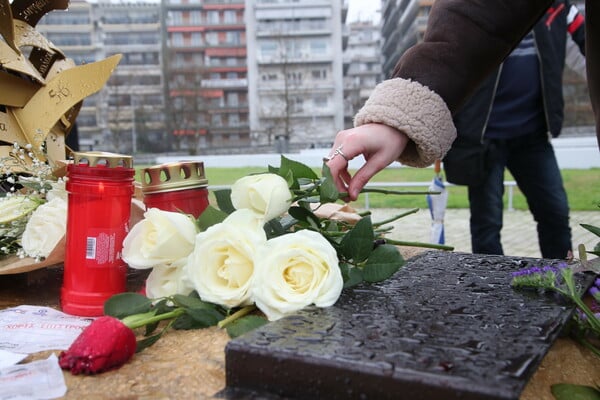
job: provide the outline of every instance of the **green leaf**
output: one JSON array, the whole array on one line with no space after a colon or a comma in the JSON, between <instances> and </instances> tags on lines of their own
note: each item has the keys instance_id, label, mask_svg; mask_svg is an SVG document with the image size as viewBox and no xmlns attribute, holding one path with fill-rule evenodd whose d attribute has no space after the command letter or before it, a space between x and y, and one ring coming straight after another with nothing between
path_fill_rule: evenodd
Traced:
<instances>
[{"instance_id":1,"label":"green leaf","mask_svg":"<svg viewBox=\"0 0 600 400\"><path fill-rule=\"evenodd\" d=\"M207 327L216 325L224 317L214 309L208 308L195 308L193 309L186 309L186 314L190 316L194 321L194 326L199 327ZM199 323L201 325L195 325Z\"/></svg>"},{"instance_id":2,"label":"green leaf","mask_svg":"<svg viewBox=\"0 0 600 400\"><path fill-rule=\"evenodd\" d=\"M202 300L198 297L187 296L179 294L171 296L172 301L176 304L183 307L190 309L212 309L214 310L216 306L214 304L206 302Z\"/></svg>"},{"instance_id":3,"label":"green leaf","mask_svg":"<svg viewBox=\"0 0 600 400\"><path fill-rule=\"evenodd\" d=\"M207 229L211 226L217 224L221 222L226 218L228 214L220 210L213 207L213 206L209 205L202 213L197 220L197 224L201 231L205 231Z\"/></svg>"},{"instance_id":4,"label":"green leaf","mask_svg":"<svg viewBox=\"0 0 600 400\"><path fill-rule=\"evenodd\" d=\"M291 171L294 179L298 182L300 179L304 178L312 180L316 180L319 179L317 175L311 168L304 164L294 160L289 159L282 155L280 163L280 172L284 170L287 175L287 171Z\"/></svg>"},{"instance_id":5,"label":"green leaf","mask_svg":"<svg viewBox=\"0 0 600 400\"><path fill-rule=\"evenodd\" d=\"M104 314L110 316L120 319L130 315L144 313L150 311L153 301L138 293L128 292L112 295L104 304Z\"/></svg>"},{"instance_id":6,"label":"green leaf","mask_svg":"<svg viewBox=\"0 0 600 400\"><path fill-rule=\"evenodd\" d=\"M230 337L233 338L240 336L245 333L255 329L268 323L267 319L263 317L254 315L251 315L239 318L232 322L226 325L226 330Z\"/></svg>"},{"instance_id":7,"label":"green leaf","mask_svg":"<svg viewBox=\"0 0 600 400\"><path fill-rule=\"evenodd\" d=\"M594 234L600 237L600 227L595 226L587 224L580 224L580 226L581 226Z\"/></svg>"},{"instance_id":8,"label":"green leaf","mask_svg":"<svg viewBox=\"0 0 600 400\"><path fill-rule=\"evenodd\" d=\"M286 231L282 225L278 220L274 219L272 220L271 220L265 224L265 230L267 234L267 237L270 238L283 235L283 234L287 233Z\"/></svg>"},{"instance_id":9,"label":"green leaf","mask_svg":"<svg viewBox=\"0 0 600 400\"><path fill-rule=\"evenodd\" d=\"M138 353L151 346L159 340L162 336L164 332L165 331L161 331L161 332L155 335L147 337L136 342L136 353Z\"/></svg>"},{"instance_id":10,"label":"green leaf","mask_svg":"<svg viewBox=\"0 0 600 400\"><path fill-rule=\"evenodd\" d=\"M305 222L309 224L314 227L319 227L319 218L311 211L303 207L291 206L288 211L290 215L294 218L299 221Z\"/></svg>"},{"instance_id":11,"label":"green leaf","mask_svg":"<svg viewBox=\"0 0 600 400\"><path fill-rule=\"evenodd\" d=\"M214 321L210 317L206 317L202 315L198 314L192 315L186 311L186 313L176 318L172 325L174 329L181 330L189 330L203 328L217 324L212 322Z\"/></svg>"},{"instance_id":12,"label":"green leaf","mask_svg":"<svg viewBox=\"0 0 600 400\"><path fill-rule=\"evenodd\" d=\"M367 216L358 221L354 227L345 234L341 242L341 251L344 257L349 260L352 260L356 263L360 263L367 259L373 250L374 234L371 220L369 216Z\"/></svg>"},{"instance_id":13,"label":"green leaf","mask_svg":"<svg viewBox=\"0 0 600 400\"><path fill-rule=\"evenodd\" d=\"M380 282L392 276L405 262L398 249L392 245L378 245L373 251L367 261L363 269L363 276L365 281L370 282Z\"/></svg>"},{"instance_id":14,"label":"green leaf","mask_svg":"<svg viewBox=\"0 0 600 400\"><path fill-rule=\"evenodd\" d=\"M336 202L339 198L339 193L336 186L328 166L324 164L323 167L323 180L320 187L319 191L320 195L320 202L323 203Z\"/></svg>"},{"instance_id":15,"label":"green leaf","mask_svg":"<svg viewBox=\"0 0 600 400\"><path fill-rule=\"evenodd\" d=\"M560 384L556 384L551 386L551 391L556 400L600 400L600 391L596 388L588 386L571 384L566 384L562 383Z\"/></svg>"},{"instance_id":16,"label":"green leaf","mask_svg":"<svg viewBox=\"0 0 600 400\"><path fill-rule=\"evenodd\" d=\"M227 214L230 214L235 211L235 207L233 205L231 201L231 189L222 189L213 192L216 199L217 203L219 209Z\"/></svg>"},{"instance_id":17,"label":"green leaf","mask_svg":"<svg viewBox=\"0 0 600 400\"><path fill-rule=\"evenodd\" d=\"M364 281L363 274L361 270L346 263L341 263L340 266L341 271L344 282L344 289L352 287Z\"/></svg>"}]
</instances>

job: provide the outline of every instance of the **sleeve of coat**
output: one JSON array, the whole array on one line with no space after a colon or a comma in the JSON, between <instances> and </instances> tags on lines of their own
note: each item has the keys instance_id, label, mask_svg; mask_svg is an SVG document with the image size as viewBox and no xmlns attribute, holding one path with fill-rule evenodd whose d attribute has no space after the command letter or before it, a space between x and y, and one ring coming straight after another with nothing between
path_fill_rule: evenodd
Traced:
<instances>
[{"instance_id":1,"label":"sleeve of coat","mask_svg":"<svg viewBox=\"0 0 600 400\"><path fill-rule=\"evenodd\" d=\"M456 136L456 131L452 122L452 116L493 69L498 66L548 8L553 0L437 0L432 7L423 42L412 47L401 56L395 68L392 79L386 80L377 86L363 107L357 114L354 121L356 126L374 122L390 125L406 133L411 141L399 159L403 164L420 167L429 165L446 154Z\"/></svg>"},{"instance_id":2,"label":"sleeve of coat","mask_svg":"<svg viewBox=\"0 0 600 400\"><path fill-rule=\"evenodd\" d=\"M567 16L567 30L573 42L575 42L579 48L581 54L585 55L585 19L583 15L579 12L578 8L570 3Z\"/></svg>"}]
</instances>

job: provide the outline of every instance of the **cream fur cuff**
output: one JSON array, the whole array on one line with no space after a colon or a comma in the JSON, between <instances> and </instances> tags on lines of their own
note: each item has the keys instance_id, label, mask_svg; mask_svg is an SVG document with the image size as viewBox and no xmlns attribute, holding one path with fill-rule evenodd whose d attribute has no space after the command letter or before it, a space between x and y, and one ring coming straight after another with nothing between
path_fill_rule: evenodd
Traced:
<instances>
[{"instance_id":1,"label":"cream fur cuff","mask_svg":"<svg viewBox=\"0 0 600 400\"><path fill-rule=\"evenodd\" d=\"M440 96L428 88L415 81L398 78L383 81L377 85L367 101L355 116L354 125L358 126L370 123L381 123L395 128L405 133L411 140L398 160L403 164L416 167L425 167L432 164L437 159L441 160L449 149L456 136L456 129L453 123L450 111Z\"/></svg>"}]
</instances>

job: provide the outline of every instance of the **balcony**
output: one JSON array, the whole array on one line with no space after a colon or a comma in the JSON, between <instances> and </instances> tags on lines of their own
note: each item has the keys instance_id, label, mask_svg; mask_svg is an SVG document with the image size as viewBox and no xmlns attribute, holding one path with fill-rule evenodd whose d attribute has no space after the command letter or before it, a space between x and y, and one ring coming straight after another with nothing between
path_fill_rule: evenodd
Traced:
<instances>
[{"instance_id":1,"label":"balcony","mask_svg":"<svg viewBox=\"0 0 600 400\"><path fill-rule=\"evenodd\" d=\"M247 88L248 84L248 80L244 78L239 79L217 79L203 80L201 83L201 87L206 88Z\"/></svg>"}]
</instances>

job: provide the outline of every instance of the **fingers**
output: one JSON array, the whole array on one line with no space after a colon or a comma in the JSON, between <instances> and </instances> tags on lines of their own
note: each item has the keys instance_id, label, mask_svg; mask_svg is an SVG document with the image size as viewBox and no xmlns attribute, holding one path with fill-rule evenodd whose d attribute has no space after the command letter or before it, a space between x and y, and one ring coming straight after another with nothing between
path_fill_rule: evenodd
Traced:
<instances>
[{"instance_id":1,"label":"fingers","mask_svg":"<svg viewBox=\"0 0 600 400\"><path fill-rule=\"evenodd\" d=\"M356 128L340 131L337 135L330 154L324 160L330 169L338 191L343 192L348 192L348 196L345 200L356 200L360 192L373 176L397 159L404 150L409 138L403 133L391 127L381 124L367 124ZM352 176L348 170L348 162L362 154L367 162Z\"/></svg>"}]
</instances>

